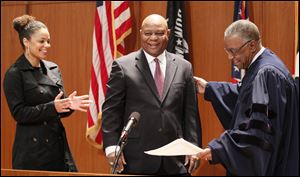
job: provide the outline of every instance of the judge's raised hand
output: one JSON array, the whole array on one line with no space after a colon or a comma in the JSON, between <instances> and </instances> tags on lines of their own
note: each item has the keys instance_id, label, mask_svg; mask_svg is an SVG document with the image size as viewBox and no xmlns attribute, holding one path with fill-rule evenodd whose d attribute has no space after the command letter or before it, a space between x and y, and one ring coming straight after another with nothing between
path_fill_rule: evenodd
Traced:
<instances>
[{"instance_id":1,"label":"judge's raised hand","mask_svg":"<svg viewBox=\"0 0 300 177\"><path fill-rule=\"evenodd\" d=\"M55 98L54 102L54 106L55 106L57 112L60 113L68 112L70 111L69 107L71 106L71 100L69 98L61 99L61 98L63 94L62 90Z\"/></svg>"},{"instance_id":2,"label":"judge's raised hand","mask_svg":"<svg viewBox=\"0 0 300 177\"><path fill-rule=\"evenodd\" d=\"M77 92L78 91L75 91L71 94L70 94L68 98L70 99L71 103L71 104L69 108L73 110L78 110L83 112L87 112L87 108L89 107L92 102L91 100L88 100L89 96L87 95L76 96Z\"/></svg>"},{"instance_id":3,"label":"judge's raised hand","mask_svg":"<svg viewBox=\"0 0 300 177\"><path fill-rule=\"evenodd\" d=\"M197 87L197 93L199 93L203 94L205 92L206 84L207 86L207 81L202 78L200 78L195 76L193 77Z\"/></svg>"}]
</instances>

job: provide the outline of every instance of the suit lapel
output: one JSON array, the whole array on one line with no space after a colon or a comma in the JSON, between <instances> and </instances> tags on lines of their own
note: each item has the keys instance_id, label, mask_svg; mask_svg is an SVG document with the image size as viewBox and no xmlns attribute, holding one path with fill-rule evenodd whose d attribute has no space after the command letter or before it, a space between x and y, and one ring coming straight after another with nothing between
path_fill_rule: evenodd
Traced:
<instances>
[{"instance_id":1,"label":"suit lapel","mask_svg":"<svg viewBox=\"0 0 300 177\"><path fill-rule=\"evenodd\" d=\"M147 61L146 57L143 52L144 51L140 50L137 55L136 58L136 66L140 72L143 76L146 82L146 83L151 90L153 94L154 94L158 101L160 101L160 99L155 83L153 76L152 76L150 68Z\"/></svg>"},{"instance_id":2,"label":"suit lapel","mask_svg":"<svg viewBox=\"0 0 300 177\"><path fill-rule=\"evenodd\" d=\"M166 54L166 68L164 84L163 96L162 100L161 100L156 87L154 79L152 75L146 58L142 50L140 50L137 55L136 60L136 66L145 79L146 82L150 89L157 99L159 101L162 103L166 97L166 96L169 91L170 87L175 75L177 70L177 66L175 62L175 58L172 58L170 54L167 51Z\"/></svg>"},{"instance_id":3,"label":"suit lapel","mask_svg":"<svg viewBox=\"0 0 300 177\"><path fill-rule=\"evenodd\" d=\"M175 74L177 70L177 66L175 62L174 63L175 59L176 58L172 58L170 54L167 51L166 54L166 68L164 84L163 95L162 103L163 102L166 96L169 91L171 84L174 78Z\"/></svg>"}]
</instances>

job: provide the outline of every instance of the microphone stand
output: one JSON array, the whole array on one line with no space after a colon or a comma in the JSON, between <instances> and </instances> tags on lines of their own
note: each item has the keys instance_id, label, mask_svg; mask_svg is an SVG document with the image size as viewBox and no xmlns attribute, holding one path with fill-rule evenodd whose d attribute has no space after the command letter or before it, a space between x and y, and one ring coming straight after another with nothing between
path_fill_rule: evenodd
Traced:
<instances>
[{"instance_id":1,"label":"microphone stand","mask_svg":"<svg viewBox=\"0 0 300 177\"><path fill-rule=\"evenodd\" d=\"M123 151L124 148L127 143L128 135L130 131L135 125L138 121L140 117L140 114L136 112L133 112L130 116L130 117L129 121L125 127L124 127L119 140L118 143L118 144L120 147L119 151L117 153L116 157L114 161L112 170L112 174L115 174L118 163L120 156ZM123 163L122 161L121 163Z\"/></svg>"},{"instance_id":2,"label":"microphone stand","mask_svg":"<svg viewBox=\"0 0 300 177\"><path fill-rule=\"evenodd\" d=\"M127 142L127 137L125 138L121 141L120 142L120 143L117 144L120 144L121 143L120 148L120 149L117 153L116 158L115 158L112 170L112 172L110 173L115 174L116 168L117 167L120 156Z\"/></svg>"}]
</instances>

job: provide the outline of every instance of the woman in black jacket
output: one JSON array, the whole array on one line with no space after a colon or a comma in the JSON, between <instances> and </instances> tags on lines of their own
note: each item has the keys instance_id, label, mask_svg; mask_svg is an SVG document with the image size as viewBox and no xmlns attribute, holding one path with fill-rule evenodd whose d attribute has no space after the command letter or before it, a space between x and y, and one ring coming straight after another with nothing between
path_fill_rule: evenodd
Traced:
<instances>
[{"instance_id":1,"label":"woman in black jacket","mask_svg":"<svg viewBox=\"0 0 300 177\"><path fill-rule=\"evenodd\" d=\"M59 68L55 63L45 60L50 46L50 35L47 28L43 23L28 15L24 15L14 19L13 24L15 29L19 34L20 43L25 51L7 71L4 78L4 90L10 111L17 123L16 132L13 148L13 154L12 165L14 169L42 170L55 171L78 171L73 160L67 141L64 127L60 119L68 116L75 110L85 111L89 105L88 95L76 96L76 90L66 98L62 79Z\"/></svg>"}]
</instances>

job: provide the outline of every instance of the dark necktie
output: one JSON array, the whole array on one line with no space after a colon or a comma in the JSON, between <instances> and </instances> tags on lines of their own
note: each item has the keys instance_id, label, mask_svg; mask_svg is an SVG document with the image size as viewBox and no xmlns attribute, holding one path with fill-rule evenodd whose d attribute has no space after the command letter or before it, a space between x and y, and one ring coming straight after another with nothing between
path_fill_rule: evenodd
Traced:
<instances>
[{"instance_id":1,"label":"dark necktie","mask_svg":"<svg viewBox=\"0 0 300 177\"><path fill-rule=\"evenodd\" d=\"M164 80L164 76L163 76L160 66L159 61L156 57L154 60L156 64L155 72L154 77L155 82L157 89L158 92L161 99L162 99L163 93Z\"/></svg>"}]
</instances>

